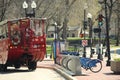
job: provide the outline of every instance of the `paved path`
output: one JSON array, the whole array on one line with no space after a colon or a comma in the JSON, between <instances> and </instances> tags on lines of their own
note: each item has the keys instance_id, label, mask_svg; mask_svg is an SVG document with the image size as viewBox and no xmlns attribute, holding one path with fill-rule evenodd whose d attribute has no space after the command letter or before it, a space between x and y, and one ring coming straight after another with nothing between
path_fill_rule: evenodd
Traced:
<instances>
[{"instance_id":1,"label":"paved path","mask_svg":"<svg viewBox=\"0 0 120 80\"><path fill-rule=\"evenodd\" d=\"M85 69L82 69L82 75L78 76L71 76L78 80L120 80L120 73L118 74L113 73L110 68L110 66L106 66L106 64L107 58L106 58L103 56L104 57L102 62L103 66L102 70L100 72L96 73L91 72L90 70L86 71ZM56 67L56 66L53 61L49 60L45 60L42 62L38 63L39 67L50 68L52 68ZM97 55L94 55L94 58L97 58ZM87 55L89 58L89 50L86 51L88 51L88 55ZM115 50L117 49L113 49L111 50ZM72 80L74 79L69 79Z\"/></svg>"},{"instance_id":2,"label":"paved path","mask_svg":"<svg viewBox=\"0 0 120 80\"><path fill-rule=\"evenodd\" d=\"M10 69L6 72L2 73L0 73L0 80L65 80L62 76L52 69L46 68L38 68L34 71L29 72L28 70L27 72L27 68L21 68L20 70L16 70L12 68Z\"/></svg>"},{"instance_id":3,"label":"paved path","mask_svg":"<svg viewBox=\"0 0 120 80\"><path fill-rule=\"evenodd\" d=\"M77 79L78 80L120 80L120 74L115 74L111 71L110 66L106 66L106 62L107 58L102 61L103 67L101 71L97 73L94 73L89 70L87 71L83 69L82 70L82 75L80 76L71 76ZM48 60L46 60L40 63L38 63L39 67L50 68L54 68L55 67L54 62L50 60L51 61Z\"/></svg>"},{"instance_id":4,"label":"paved path","mask_svg":"<svg viewBox=\"0 0 120 80\"><path fill-rule=\"evenodd\" d=\"M42 62L38 62L38 65L40 65L35 71L31 71L29 72L27 67L22 67L19 69L14 69L14 67L8 67L8 70L5 72L0 72L0 80L65 80L65 78L63 77L54 70L53 71L54 63L53 61L44 61Z\"/></svg>"},{"instance_id":5,"label":"paved path","mask_svg":"<svg viewBox=\"0 0 120 80\"><path fill-rule=\"evenodd\" d=\"M80 76L73 76L79 80L120 80L120 74L115 74L111 71L110 67L107 67L106 65L106 61L104 61L106 60L102 61L103 65L103 67L101 71L97 73L94 73L89 70L87 71L83 69L82 68L82 73L84 73Z\"/></svg>"}]
</instances>

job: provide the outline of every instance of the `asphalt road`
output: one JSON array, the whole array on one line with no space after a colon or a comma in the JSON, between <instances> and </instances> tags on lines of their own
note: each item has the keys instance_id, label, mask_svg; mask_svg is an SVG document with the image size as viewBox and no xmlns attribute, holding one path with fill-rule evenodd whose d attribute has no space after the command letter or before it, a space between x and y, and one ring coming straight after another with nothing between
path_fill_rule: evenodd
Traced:
<instances>
[{"instance_id":1,"label":"asphalt road","mask_svg":"<svg viewBox=\"0 0 120 80\"><path fill-rule=\"evenodd\" d=\"M8 68L8 71L3 73L0 73L0 80L66 80L62 77L60 76L62 75L60 75L55 71L52 69L41 68L37 68L36 70L31 72L27 71L27 68L22 68L18 70L16 70L12 68Z\"/></svg>"}]
</instances>

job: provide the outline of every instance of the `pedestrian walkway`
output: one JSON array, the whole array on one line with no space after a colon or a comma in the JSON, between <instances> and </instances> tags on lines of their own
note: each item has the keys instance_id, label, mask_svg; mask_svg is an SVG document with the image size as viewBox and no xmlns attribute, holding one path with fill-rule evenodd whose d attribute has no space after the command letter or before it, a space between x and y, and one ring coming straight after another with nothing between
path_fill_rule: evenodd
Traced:
<instances>
[{"instance_id":1,"label":"pedestrian walkway","mask_svg":"<svg viewBox=\"0 0 120 80\"><path fill-rule=\"evenodd\" d=\"M103 66L102 70L100 72L96 73L94 73L88 70L89 71L87 71L83 69L82 70L82 75L80 76L73 76L79 80L120 80L120 74L116 74L111 71L110 66L108 66L110 67L106 66L106 60L103 60L102 62Z\"/></svg>"},{"instance_id":2,"label":"pedestrian walkway","mask_svg":"<svg viewBox=\"0 0 120 80\"><path fill-rule=\"evenodd\" d=\"M72 77L77 79L78 80L120 80L120 74L116 74L111 71L110 66L106 66L106 64L107 58L104 58L103 62L102 60L103 67L101 71L97 73L94 73L89 70L87 71L83 69L82 70L82 75L78 76L71 76ZM46 60L45 58L45 60L39 63L38 62L39 67L49 68L53 69L54 67L58 67L54 64L53 60ZM68 75L67 72L66 74ZM71 75L67 76L69 77L69 76ZM61 72L60 73L61 75Z\"/></svg>"},{"instance_id":3,"label":"pedestrian walkway","mask_svg":"<svg viewBox=\"0 0 120 80\"><path fill-rule=\"evenodd\" d=\"M118 74L116 74L112 71L111 70L110 66L106 66L106 63L108 58L106 57L104 57L105 54L103 54L103 59L102 64L103 64L102 69L100 72L96 73L94 73L89 70L86 71L85 69L81 68L82 70L82 75L78 76L72 76L66 73L68 75L66 76L71 78L68 79L73 80L71 77L76 78L74 79L81 80L120 80L120 73ZM54 61L50 59L46 58L45 57L44 61L43 61L39 63L38 62L38 67L47 68L52 69L56 68L57 70L57 66L56 65L58 64L54 64ZM90 48L86 48L86 52L87 52L86 56L89 57L90 57ZM95 53L93 56L94 59L97 59L98 55L98 54ZM111 52L111 58L114 58L115 57L113 52L112 54ZM113 48L110 50L114 50L114 51L118 49L119 48ZM59 71L59 67L58 70L58 71L61 75L61 73L65 73L66 72L63 72Z\"/></svg>"},{"instance_id":4,"label":"pedestrian walkway","mask_svg":"<svg viewBox=\"0 0 120 80\"><path fill-rule=\"evenodd\" d=\"M54 64L54 61L49 59L45 59L44 61L40 62L38 62L37 67L39 68L43 68L52 69L56 71L57 73L58 71L58 75L59 74L63 77L66 79L60 79L63 80L78 80L65 72L61 70L57 67L57 64ZM43 71L43 73L44 73L44 72Z\"/></svg>"}]
</instances>

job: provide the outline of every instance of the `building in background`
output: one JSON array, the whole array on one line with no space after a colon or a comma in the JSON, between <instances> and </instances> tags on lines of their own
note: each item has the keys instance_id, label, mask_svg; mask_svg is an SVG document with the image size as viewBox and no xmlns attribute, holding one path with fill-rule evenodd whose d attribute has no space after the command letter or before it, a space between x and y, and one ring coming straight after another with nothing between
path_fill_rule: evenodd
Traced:
<instances>
[{"instance_id":1,"label":"building in background","mask_svg":"<svg viewBox=\"0 0 120 80\"><path fill-rule=\"evenodd\" d=\"M79 26L75 26L71 27L73 26L68 26L67 31L67 37L80 37L80 33L81 29ZM55 29L54 26L50 26L47 33L47 37L50 38L54 38L54 34L56 33L54 33ZM62 36L62 30L59 35L60 35L61 38ZM87 37L89 34L86 30L86 33L85 31ZM82 33L84 33L83 31Z\"/></svg>"}]
</instances>

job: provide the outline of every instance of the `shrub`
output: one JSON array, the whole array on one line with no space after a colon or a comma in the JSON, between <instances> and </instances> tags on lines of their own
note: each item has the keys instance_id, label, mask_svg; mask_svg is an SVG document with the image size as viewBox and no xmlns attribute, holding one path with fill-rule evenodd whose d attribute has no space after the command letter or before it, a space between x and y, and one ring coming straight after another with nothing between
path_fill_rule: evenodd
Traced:
<instances>
[{"instance_id":1,"label":"shrub","mask_svg":"<svg viewBox=\"0 0 120 80\"><path fill-rule=\"evenodd\" d=\"M120 62L120 58L115 58L114 61L119 62Z\"/></svg>"}]
</instances>

